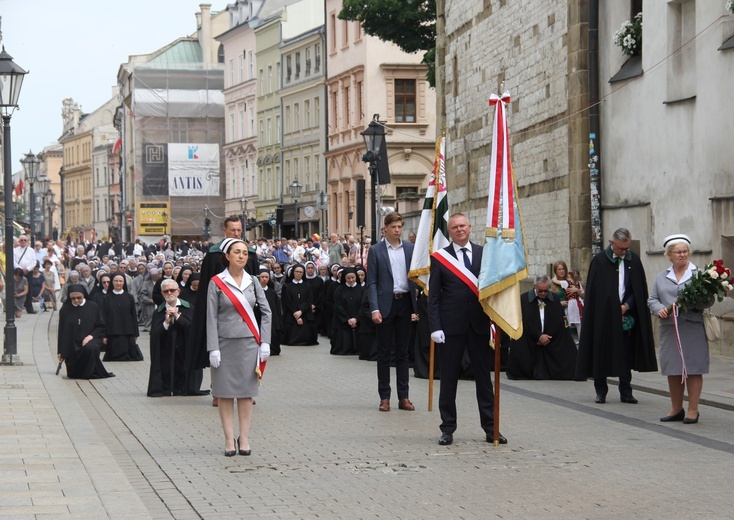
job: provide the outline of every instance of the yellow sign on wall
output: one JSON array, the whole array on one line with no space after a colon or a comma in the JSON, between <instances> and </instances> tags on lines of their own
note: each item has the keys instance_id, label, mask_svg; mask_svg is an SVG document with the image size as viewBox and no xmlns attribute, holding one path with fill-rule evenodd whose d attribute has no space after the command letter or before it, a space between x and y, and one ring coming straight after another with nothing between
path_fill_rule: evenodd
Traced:
<instances>
[{"instance_id":1,"label":"yellow sign on wall","mask_svg":"<svg viewBox=\"0 0 734 520\"><path fill-rule=\"evenodd\" d=\"M137 202L137 235L164 235L170 232L170 201L157 201L153 202Z\"/></svg>"}]
</instances>

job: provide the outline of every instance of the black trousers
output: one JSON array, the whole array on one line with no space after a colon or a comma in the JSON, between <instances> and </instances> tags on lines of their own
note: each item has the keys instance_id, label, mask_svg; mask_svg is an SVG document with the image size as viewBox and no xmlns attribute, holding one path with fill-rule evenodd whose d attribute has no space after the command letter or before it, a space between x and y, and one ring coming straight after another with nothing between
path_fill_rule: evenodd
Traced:
<instances>
[{"instance_id":1,"label":"black trousers","mask_svg":"<svg viewBox=\"0 0 734 520\"><path fill-rule=\"evenodd\" d=\"M378 392L381 400L390 399L391 395L390 376L390 369L391 351L395 351L396 377L398 399L409 398L409 349L410 345L412 304L409 294L405 294L402 298L393 300L389 316L383 316L382 323L376 326L378 359L377 360Z\"/></svg>"},{"instance_id":2,"label":"black trousers","mask_svg":"<svg viewBox=\"0 0 734 520\"><path fill-rule=\"evenodd\" d=\"M620 396L625 397L632 396L631 378L632 379L631 371L633 351L633 343L631 334L628 331L623 334L624 342L622 347L624 359L624 372L619 375L619 383L618 387ZM606 397L608 390L607 377L594 377L594 386L597 394Z\"/></svg>"},{"instance_id":3,"label":"black trousers","mask_svg":"<svg viewBox=\"0 0 734 520\"><path fill-rule=\"evenodd\" d=\"M494 394L491 377L494 352L489 345L489 334L477 334L470 326L464 334L447 336L445 343L437 345L441 369L439 401L439 409L442 422L439 430L445 433L453 433L457 428L456 396L458 381L462 371L462 358L467 348L475 378L476 395L482 429L487 433L492 433L494 428Z\"/></svg>"}]
</instances>

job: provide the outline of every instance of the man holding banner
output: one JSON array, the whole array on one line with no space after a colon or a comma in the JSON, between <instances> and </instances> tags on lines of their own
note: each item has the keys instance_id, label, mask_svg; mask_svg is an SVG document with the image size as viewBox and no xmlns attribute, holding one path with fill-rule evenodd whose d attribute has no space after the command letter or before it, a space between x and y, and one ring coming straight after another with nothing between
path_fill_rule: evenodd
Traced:
<instances>
[{"instance_id":1,"label":"man holding banner","mask_svg":"<svg viewBox=\"0 0 734 520\"><path fill-rule=\"evenodd\" d=\"M456 393L464 352L467 348L475 376L476 390L481 425L489 442L493 442L494 418L494 396L491 377L490 319L484 311L478 297L478 279L482 262L482 246L470 242L471 226L466 216L457 212L449 218L448 229L451 242L448 246L435 252L431 258L428 307L432 340L439 345L439 358L441 366L441 381L439 399L439 408L442 422L440 427L442 434L439 440L440 446L453 444L453 434L457 427ZM507 439L500 434L498 438L500 444L507 444Z\"/></svg>"}]
</instances>

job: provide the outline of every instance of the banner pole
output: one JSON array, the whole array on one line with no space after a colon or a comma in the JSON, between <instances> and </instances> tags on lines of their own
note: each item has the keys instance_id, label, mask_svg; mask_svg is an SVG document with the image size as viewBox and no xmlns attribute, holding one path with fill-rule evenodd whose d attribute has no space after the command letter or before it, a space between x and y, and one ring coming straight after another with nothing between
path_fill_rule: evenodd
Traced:
<instances>
[{"instance_id":1,"label":"banner pole","mask_svg":"<svg viewBox=\"0 0 734 520\"><path fill-rule=\"evenodd\" d=\"M429 365L429 376L428 399L428 411L432 411L433 405L433 395L434 373L434 363L435 347L435 343L431 338L430 342Z\"/></svg>"},{"instance_id":2,"label":"banner pole","mask_svg":"<svg viewBox=\"0 0 734 520\"><path fill-rule=\"evenodd\" d=\"M496 328L496 335L494 349L494 371L495 379L494 384L495 388L494 397L494 425L493 438L495 447L499 445L500 401L500 374L501 340L502 330L498 325Z\"/></svg>"}]
</instances>

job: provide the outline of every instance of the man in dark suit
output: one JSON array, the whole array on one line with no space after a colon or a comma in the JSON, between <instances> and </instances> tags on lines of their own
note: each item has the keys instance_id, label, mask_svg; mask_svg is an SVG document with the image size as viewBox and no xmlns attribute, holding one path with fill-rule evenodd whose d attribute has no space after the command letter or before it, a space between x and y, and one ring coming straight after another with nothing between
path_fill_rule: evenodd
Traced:
<instances>
[{"instance_id":1,"label":"man in dark suit","mask_svg":"<svg viewBox=\"0 0 734 520\"><path fill-rule=\"evenodd\" d=\"M384 223L385 239L371 248L368 260L366 284L372 320L376 325L378 358L377 362L378 388L380 399L379 411L390 411L391 388L390 383L390 365L391 351L395 350L397 390L400 409L411 411L416 410L409 398L409 352L411 329L411 322L417 320L416 285L407 278L413 252L413 244L400 240L404 218L397 212L392 212L385 216Z\"/></svg>"},{"instance_id":2,"label":"man in dark suit","mask_svg":"<svg viewBox=\"0 0 734 520\"><path fill-rule=\"evenodd\" d=\"M457 213L449 217L448 228L451 244L433 254L431 260L428 304L431 338L440 346L438 350L441 369L441 379L439 399L439 408L442 422L440 427L442 434L439 440L439 445L450 445L453 441L453 434L457 427L456 395L464 351L468 349L475 380L481 427L486 433L486 442L493 442L494 418L494 395L491 378L491 367L492 351L489 345L491 323L489 318L484 312L478 298L478 278L481 267L483 248L470 242L471 225L465 215ZM507 444L507 439L499 434L499 444Z\"/></svg>"}]
</instances>

